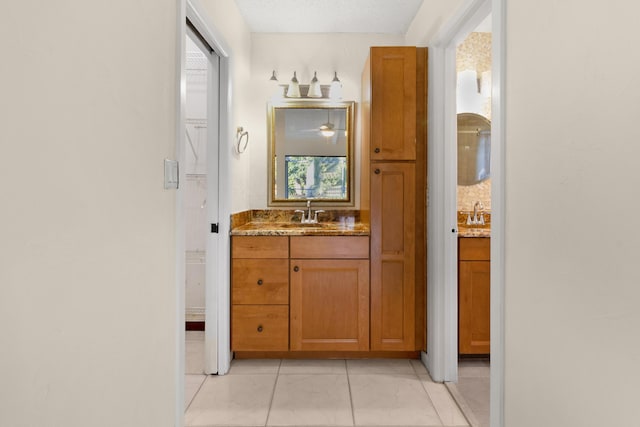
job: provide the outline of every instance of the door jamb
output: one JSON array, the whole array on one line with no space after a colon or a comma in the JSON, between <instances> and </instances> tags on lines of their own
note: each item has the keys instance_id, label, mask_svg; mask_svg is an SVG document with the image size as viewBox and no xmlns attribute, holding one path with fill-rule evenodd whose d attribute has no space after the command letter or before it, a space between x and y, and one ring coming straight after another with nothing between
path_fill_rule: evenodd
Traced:
<instances>
[{"instance_id":1,"label":"door jamb","mask_svg":"<svg viewBox=\"0 0 640 427\"><path fill-rule=\"evenodd\" d=\"M230 243L229 232L230 226L231 196L229 186L223 184L230 182L232 119L232 52L223 37L212 25L198 0L181 0L177 2L176 45L177 104L176 109L176 156L180 158L180 150L184 150L185 140L185 114L186 102L185 85L186 81L185 58L186 19L188 18L195 27L220 57L219 154L219 231L218 248L219 252L217 285L218 339L218 374L223 375L228 372L231 360L230 339L230 297L228 284L230 279L229 247ZM185 269L184 252L185 254L183 199L182 192L178 191L176 197L176 313L176 341L175 416L174 425L178 427L183 425L184 409L185 339L185 294L184 285Z\"/></svg>"},{"instance_id":2,"label":"door jamb","mask_svg":"<svg viewBox=\"0 0 640 427\"><path fill-rule=\"evenodd\" d=\"M492 192L491 293L491 427L504 427L504 212L505 164L504 149L505 111L504 107L505 65L505 0L468 0L448 22L441 28L430 44L429 80L429 137L430 144L429 180L430 184L428 210L430 237L429 241L428 280L428 353L422 355L434 381L457 381L457 258L456 153L455 149L456 131L456 89L455 46L491 12L492 16L492 150L491 154Z\"/></svg>"}]
</instances>

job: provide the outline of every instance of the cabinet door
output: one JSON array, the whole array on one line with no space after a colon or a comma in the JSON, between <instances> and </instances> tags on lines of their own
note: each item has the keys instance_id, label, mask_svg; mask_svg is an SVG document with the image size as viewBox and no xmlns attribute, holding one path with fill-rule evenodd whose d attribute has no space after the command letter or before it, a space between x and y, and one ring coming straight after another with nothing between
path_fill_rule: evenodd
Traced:
<instances>
[{"instance_id":1,"label":"cabinet door","mask_svg":"<svg viewBox=\"0 0 640 427\"><path fill-rule=\"evenodd\" d=\"M312 260L292 259L290 277L290 342L291 350L350 351L365 351L369 349L369 260Z\"/></svg>"},{"instance_id":2,"label":"cabinet door","mask_svg":"<svg viewBox=\"0 0 640 427\"><path fill-rule=\"evenodd\" d=\"M490 354L490 261L460 261L459 278L459 354Z\"/></svg>"},{"instance_id":3,"label":"cabinet door","mask_svg":"<svg viewBox=\"0 0 640 427\"><path fill-rule=\"evenodd\" d=\"M411 163L376 163L371 166L371 330L371 350L414 350L415 344L415 165Z\"/></svg>"},{"instance_id":4,"label":"cabinet door","mask_svg":"<svg viewBox=\"0 0 640 427\"><path fill-rule=\"evenodd\" d=\"M371 79L371 127L370 140L371 160L416 160L416 47L381 47L371 49L370 55Z\"/></svg>"}]
</instances>

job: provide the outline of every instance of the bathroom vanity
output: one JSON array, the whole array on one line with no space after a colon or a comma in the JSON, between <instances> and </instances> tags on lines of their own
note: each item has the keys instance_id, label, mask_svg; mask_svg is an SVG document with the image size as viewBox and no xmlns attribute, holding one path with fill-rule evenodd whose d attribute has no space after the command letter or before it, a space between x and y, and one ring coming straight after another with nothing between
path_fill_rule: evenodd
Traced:
<instances>
[{"instance_id":1,"label":"bathroom vanity","mask_svg":"<svg viewBox=\"0 0 640 427\"><path fill-rule=\"evenodd\" d=\"M249 212L242 220L232 220L232 293L231 348L236 357L393 357L416 358L426 347L426 150L427 48L405 47L372 47L362 75L360 189L355 189L354 120L355 103L314 100L284 100L270 105L268 116L269 133L268 204L274 210ZM356 193L359 197L360 210L335 210L356 207ZM308 205L309 200L322 209L314 213ZM327 127L336 132L324 136Z\"/></svg>"},{"instance_id":2,"label":"bathroom vanity","mask_svg":"<svg viewBox=\"0 0 640 427\"><path fill-rule=\"evenodd\" d=\"M458 241L459 275L458 279L459 285L459 355L466 355L490 354L490 238L487 230L480 229L465 234L469 237L459 237Z\"/></svg>"}]
</instances>

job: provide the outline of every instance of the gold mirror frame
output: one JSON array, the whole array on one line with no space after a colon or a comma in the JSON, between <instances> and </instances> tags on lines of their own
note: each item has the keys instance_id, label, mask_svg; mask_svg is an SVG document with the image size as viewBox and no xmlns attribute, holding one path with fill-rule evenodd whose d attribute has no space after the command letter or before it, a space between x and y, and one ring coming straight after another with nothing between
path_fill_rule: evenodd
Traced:
<instances>
[{"instance_id":1,"label":"gold mirror frame","mask_svg":"<svg viewBox=\"0 0 640 427\"><path fill-rule=\"evenodd\" d=\"M268 176L267 182L268 206L287 206L294 207L306 205L307 200L312 200L314 206L332 206L347 207L355 205L355 163L354 149L355 101L321 101L317 100L305 101L288 101L269 103L267 111L268 157ZM285 199L276 197L276 143L276 111L287 109L324 109L329 110L342 109L346 110L346 154L347 171L346 198L336 199L323 198L301 199Z\"/></svg>"}]
</instances>

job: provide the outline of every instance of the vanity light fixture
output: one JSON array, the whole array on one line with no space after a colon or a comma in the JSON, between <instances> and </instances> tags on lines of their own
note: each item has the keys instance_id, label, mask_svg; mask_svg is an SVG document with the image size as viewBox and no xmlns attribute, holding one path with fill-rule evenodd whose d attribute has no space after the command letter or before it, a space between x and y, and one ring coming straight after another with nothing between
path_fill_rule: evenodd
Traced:
<instances>
[{"instance_id":1,"label":"vanity light fixture","mask_svg":"<svg viewBox=\"0 0 640 427\"><path fill-rule=\"evenodd\" d=\"M330 98L333 100L338 100L342 99L342 84L338 78L337 73L338 72L334 72L334 77L331 83L330 92Z\"/></svg>"},{"instance_id":2,"label":"vanity light fixture","mask_svg":"<svg viewBox=\"0 0 640 427\"><path fill-rule=\"evenodd\" d=\"M280 85L275 73L275 70L273 70L269 82L271 88L270 90L271 94L271 98L275 99L280 98L283 96L283 89Z\"/></svg>"},{"instance_id":3,"label":"vanity light fixture","mask_svg":"<svg viewBox=\"0 0 640 427\"><path fill-rule=\"evenodd\" d=\"M308 85L300 83L297 77L297 72L294 71L293 76L289 83L280 84L277 78L275 70L273 70L268 82L275 87L271 99L286 98L301 98L324 99L329 99L334 101L338 101L342 99L342 84L337 75L337 72L334 72L334 77L331 84L321 85L317 75L317 71L314 71L313 77Z\"/></svg>"},{"instance_id":4,"label":"vanity light fixture","mask_svg":"<svg viewBox=\"0 0 640 427\"><path fill-rule=\"evenodd\" d=\"M296 72L294 70L294 75L289 84L286 95L289 98L300 98L301 96L300 90L299 83L296 76Z\"/></svg>"},{"instance_id":5,"label":"vanity light fixture","mask_svg":"<svg viewBox=\"0 0 640 427\"><path fill-rule=\"evenodd\" d=\"M314 75L310 83L309 89L308 90L307 97L314 98L322 98L322 93L321 89L320 84L317 78L317 74L314 70Z\"/></svg>"}]
</instances>

